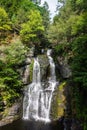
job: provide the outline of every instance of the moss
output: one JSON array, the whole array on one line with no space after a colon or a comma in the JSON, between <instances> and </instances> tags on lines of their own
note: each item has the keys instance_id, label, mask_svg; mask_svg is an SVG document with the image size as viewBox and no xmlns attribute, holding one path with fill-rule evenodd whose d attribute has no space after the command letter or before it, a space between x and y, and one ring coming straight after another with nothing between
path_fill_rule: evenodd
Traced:
<instances>
[{"instance_id":1,"label":"moss","mask_svg":"<svg viewBox=\"0 0 87 130\"><path fill-rule=\"evenodd\" d=\"M58 117L62 117L64 115L64 111L65 110L61 109L61 106L58 111Z\"/></svg>"},{"instance_id":2,"label":"moss","mask_svg":"<svg viewBox=\"0 0 87 130\"><path fill-rule=\"evenodd\" d=\"M59 91L63 90L63 89L66 85L66 81L62 82L59 86Z\"/></svg>"},{"instance_id":3,"label":"moss","mask_svg":"<svg viewBox=\"0 0 87 130\"><path fill-rule=\"evenodd\" d=\"M34 61L33 59L29 67L30 73L29 77L29 81L32 82L33 78L33 67Z\"/></svg>"},{"instance_id":4,"label":"moss","mask_svg":"<svg viewBox=\"0 0 87 130\"><path fill-rule=\"evenodd\" d=\"M65 80L64 82L63 82L59 85L55 91L55 96L53 98L52 107L52 111L51 115L53 119L59 118L64 115L65 103L66 98L65 97L64 93L64 89L67 83Z\"/></svg>"},{"instance_id":5,"label":"moss","mask_svg":"<svg viewBox=\"0 0 87 130\"><path fill-rule=\"evenodd\" d=\"M7 115L8 117L9 109L10 108L6 108L3 112L3 117L4 119Z\"/></svg>"}]
</instances>

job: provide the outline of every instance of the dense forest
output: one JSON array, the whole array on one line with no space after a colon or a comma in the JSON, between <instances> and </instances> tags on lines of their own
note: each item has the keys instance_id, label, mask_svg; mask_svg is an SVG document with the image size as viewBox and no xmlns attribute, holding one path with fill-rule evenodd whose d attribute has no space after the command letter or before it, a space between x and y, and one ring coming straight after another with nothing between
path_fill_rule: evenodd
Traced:
<instances>
[{"instance_id":1,"label":"dense forest","mask_svg":"<svg viewBox=\"0 0 87 130\"><path fill-rule=\"evenodd\" d=\"M44 6L40 6L40 1L35 2L31 0L7 0L9 1L4 0L0 0L0 111L3 112L5 108L10 106L22 95L23 83L20 74L19 70L20 66L23 66L27 54L31 47L35 47L37 51L37 53L40 53L40 49L45 48L52 47L54 50L54 56L56 61L57 56L60 56L64 58L67 58L68 63L72 71L72 75L70 79L69 78L68 83L72 85L72 101L71 103L72 111L71 115L75 117L82 122L82 126L84 130L87 130L87 107L86 109L87 103L86 97L87 91L87 44L87 0L58 0L57 11L57 15L54 17L52 22L50 22L50 16L49 7L46 1L43 5Z\"/></svg>"},{"instance_id":2,"label":"dense forest","mask_svg":"<svg viewBox=\"0 0 87 130\"><path fill-rule=\"evenodd\" d=\"M85 0L59 0L60 3L61 1L62 7L58 6L59 13L54 18L53 24L50 27L48 31L48 36L49 40L55 45L53 45L55 50L55 55L59 55L65 57L67 57L68 61L69 66L70 65L72 72L72 76L70 80L68 81L73 85L72 92L72 115L76 116L78 119L83 120L83 124L84 130L86 130L87 128L87 107L86 109L87 103L86 97L87 93L87 47L86 49L87 43L87 1Z\"/></svg>"}]
</instances>

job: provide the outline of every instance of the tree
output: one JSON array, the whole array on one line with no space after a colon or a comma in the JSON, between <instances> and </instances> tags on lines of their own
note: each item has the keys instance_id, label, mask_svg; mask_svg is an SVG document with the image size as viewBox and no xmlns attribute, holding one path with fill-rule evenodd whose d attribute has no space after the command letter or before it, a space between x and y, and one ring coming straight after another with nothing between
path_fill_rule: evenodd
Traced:
<instances>
[{"instance_id":1,"label":"tree","mask_svg":"<svg viewBox=\"0 0 87 130\"><path fill-rule=\"evenodd\" d=\"M10 18L14 15L12 14L16 14L19 7L20 7L22 0L18 1L19 0L7 0L9 1L5 0L0 0L0 6L5 8L6 12L8 12L8 13L10 17Z\"/></svg>"},{"instance_id":2,"label":"tree","mask_svg":"<svg viewBox=\"0 0 87 130\"><path fill-rule=\"evenodd\" d=\"M29 0L24 0L19 2L22 4L19 5L19 9L18 7L15 14L14 11L11 18L13 30L19 33L21 28L21 24L26 23L28 21L28 17L26 17L30 14L30 10L38 10L37 7L38 6Z\"/></svg>"},{"instance_id":3,"label":"tree","mask_svg":"<svg viewBox=\"0 0 87 130\"><path fill-rule=\"evenodd\" d=\"M8 15L4 9L5 8L1 8L0 6L0 37L1 41L0 45L3 41L3 39L4 41L7 36L9 32L10 30L11 32L11 23L8 17Z\"/></svg>"},{"instance_id":4,"label":"tree","mask_svg":"<svg viewBox=\"0 0 87 130\"><path fill-rule=\"evenodd\" d=\"M58 0L58 2L63 2L62 6L59 7L61 8L58 8L59 13L55 17L53 22L50 27L48 31L48 37L50 41L51 41L55 51L55 56L59 56L60 55L64 58L68 57L67 58L69 63L72 70L72 80L69 81L74 83L74 85L72 88L72 99L75 102L72 101L72 115L75 115L78 119L82 121L83 129L86 130L87 128L87 111L86 107L87 103L86 99L87 89L87 46L86 48L87 44L87 1L85 0L65 0L67 1L62 0ZM84 101L84 105L83 103ZM54 44L55 43L57 44Z\"/></svg>"},{"instance_id":5,"label":"tree","mask_svg":"<svg viewBox=\"0 0 87 130\"><path fill-rule=\"evenodd\" d=\"M28 43L33 43L35 44L38 43L36 44L40 43L40 37L42 34L44 30L44 27L42 23L42 19L39 11L35 10L33 11L31 10L29 15L27 16L28 20L27 22L21 25L22 28L20 32L21 37L24 42L30 44Z\"/></svg>"},{"instance_id":6,"label":"tree","mask_svg":"<svg viewBox=\"0 0 87 130\"><path fill-rule=\"evenodd\" d=\"M2 53L2 55L0 55L0 97L1 95L0 100L2 104L0 104L0 110L3 110L4 105L7 105L4 107L7 107L11 105L19 98L21 94L21 90L23 86L19 70L19 66L20 66L24 63L25 59L25 55L27 52L27 48L19 41L15 41L17 42L14 42L8 45L0 47L0 53Z\"/></svg>"},{"instance_id":7,"label":"tree","mask_svg":"<svg viewBox=\"0 0 87 130\"><path fill-rule=\"evenodd\" d=\"M10 24L12 23L9 21L8 15L4 9L2 8L0 8L0 31L4 31L11 30Z\"/></svg>"},{"instance_id":8,"label":"tree","mask_svg":"<svg viewBox=\"0 0 87 130\"><path fill-rule=\"evenodd\" d=\"M50 20L50 14L49 7L47 2L44 2L42 9L42 15L41 13L43 20L43 24L45 28L45 32L46 32L49 26Z\"/></svg>"}]
</instances>

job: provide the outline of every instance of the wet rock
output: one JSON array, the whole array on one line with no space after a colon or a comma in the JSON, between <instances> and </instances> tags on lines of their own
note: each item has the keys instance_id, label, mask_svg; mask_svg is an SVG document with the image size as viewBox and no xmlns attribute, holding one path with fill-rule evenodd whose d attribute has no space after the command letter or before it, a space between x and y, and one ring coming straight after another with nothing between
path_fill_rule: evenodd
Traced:
<instances>
[{"instance_id":1,"label":"wet rock","mask_svg":"<svg viewBox=\"0 0 87 130\"><path fill-rule=\"evenodd\" d=\"M49 69L49 63L48 59L46 55L39 55L38 57L40 65L41 75L41 80L42 82L46 81L49 74L48 75L49 71L48 73Z\"/></svg>"},{"instance_id":2,"label":"wet rock","mask_svg":"<svg viewBox=\"0 0 87 130\"><path fill-rule=\"evenodd\" d=\"M83 130L83 129L80 122L77 120L73 118L72 121L71 130Z\"/></svg>"},{"instance_id":3,"label":"wet rock","mask_svg":"<svg viewBox=\"0 0 87 130\"><path fill-rule=\"evenodd\" d=\"M72 120L69 118L65 118L64 121L64 126L65 130L71 130L71 126Z\"/></svg>"},{"instance_id":4,"label":"wet rock","mask_svg":"<svg viewBox=\"0 0 87 130\"><path fill-rule=\"evenodd\" d=\"M70 78L72 74L69 66L67 62L67 58L64 59L63 57L58 57L57 59L58 61L60 73L62 77L66 79L66 78Z\"/></svg>"},{"instance_id":5,"label":"wet rock","mask_svg":"<svg viewBox=\"0 0 87 130\"><path fill-rule=\"evenodd\" d=\"M52 121L52 129L55 130L64 130L64 117L62 117L54 121ZM55 127L56 125L56 129Z\"/></svg>"},{"instance_id":6,"label":"wet rock","mask_svg":"<svg viewBox=\"0 0 87 130\"><path fill-rule=\"evenodd\" d=\"M28 52L27 57L31 57L29 58L34 57L34 53L35 49L33 46L29 51L29 54Z\"/></svg>"},{"instance_id":7,"label":"wet rock","mask_svg":"<svg viewBox=\"0 0 87 130\"><path fill-rule=\"evenodd\" d=\"M27 57L25 62L27 66L28 65L31 63L31 58Z\"/></svg>"},{"instance_id":8,"label":"wet rock","mask_svg":"<svg viewBox=\"0 0 87 130\"><path fill-rule=\"evenodd\" d=\"M26 65L25 69L22 75L22 80L24 85L30 84L29 83L29 65Z\"/></svg>"},{"instance_id":9,"label":"wet rock","mask_svg":"<svg viewBox=\"0 0 87 130\"><path fill-rule=\"evenodd\" d=\"M30 68L29 70L30 66L30 65L32 62L34 54L34 48L31 48L29 52L29 53L26 54L26 59L23 65L19 68L18 69L18 70L20 74L20 76L22 80L24 85L26 85L30 83L30 78L29 80L30 72Z\"/></svg>"},{"instance_id":10,"label":"wet rock","mask_svg":"<svg viewBox=\"0 0 87 130\"><path fill-rule=\"evenodd\" d=\"M0 126L2 126L13 122L13 121L18 119L21 118L22 112L22 102L20 99L20 103L15 103L12 107L8 108L7 107L3 113L2 119L0 121Z\"/></svg>"},{"instance_id":11,"label":"wet rock","mask_svg":"<svg viewBox=\"0 0 87 130\"><path fill-rule=\"evenodd\" d=\"M64 94L65 89L66 85L66 82L63 82L59 84L56 88L54 92L52 101L51 110L51 116L50 114L52 120L53 119L58 119L62 117L63 116L64 116L65 105L66 99L65 95Z\"/></svg>"},{"instance_id":12,"label":"wet rock","mask_svg":"<svg viewBox=\"0 0 87 130\"><path fill-rule=\"evenodd\" d=\"M16 104L14 104L12 108L10 110L8 114L8 116L13 116L18 114L20 109L20 104L18 103Z\"/></svg>"}]
</instances>

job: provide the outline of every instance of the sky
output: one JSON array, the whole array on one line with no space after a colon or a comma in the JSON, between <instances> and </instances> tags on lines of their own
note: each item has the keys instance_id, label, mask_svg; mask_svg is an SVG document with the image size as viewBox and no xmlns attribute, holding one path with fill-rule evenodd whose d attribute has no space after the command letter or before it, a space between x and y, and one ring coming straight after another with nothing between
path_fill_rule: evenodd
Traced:
<instances>
[{"instance_id":1,"label":"sky","mask_svg":"<svg viewBox=\"0 0 87 130\"><path fill-rule=\"evenodd\" d=\"M41 0L41 4L42 6L45 1L48 3L50 12L51 13L51 17L52 19L55 14L56 14L55 10L56 12L57 1L59 0Z\"/></svg>"}]
</instances>

